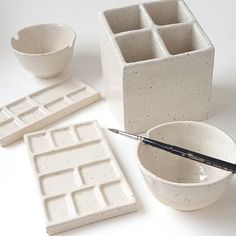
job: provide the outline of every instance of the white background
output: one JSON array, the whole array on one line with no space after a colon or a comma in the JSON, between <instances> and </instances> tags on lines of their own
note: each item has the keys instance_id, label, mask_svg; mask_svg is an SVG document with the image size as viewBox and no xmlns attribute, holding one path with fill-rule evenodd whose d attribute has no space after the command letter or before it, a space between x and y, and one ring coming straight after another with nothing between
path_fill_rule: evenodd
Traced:
<instances>
[{"instance_id":1,"label":"white background","mask_svg":"<svg viewBox=\"0 0 236 236\"><path fill-rule=\"evenodd\" d=\"M74 28L77 33L77 39L74 58L72 62L61 77L72 76L103 92L103 83L100 63L98 25L97 15L99 10L136 3L136 0L103 0L98 1L86 0L0 0L0 106L17 99L54 82L56 80L43 80L37 79L22 69L10 49L9 42L10 38L18 30L29 25L47 22L58 22L67 24ZM193 212L180 212L167 207L158 202L148 191L137 165L136 158L136 142L109 133L104 129L105 134L109 138L109 142L136 196L140 206L137 212L107 220L63 233L64 236L81 235L142 235L216 235L236 236L236 182L234 178L225 195L216 203L205 209ZM236 0L223 1L211 0L185 0L215 46L216 50L212 100L210 118L207 122L216 126L236 139L236 60L235 56L236 48ZM45 235L44 215L40 204L40 200L27 153L22 141L4 148L0 148L0 235L41 235ZM110 127L120 127L105 101L101 101L58 122L53 125L58 127L86 120L97 119L103 128Z\"/></svg>"}]
</instances>

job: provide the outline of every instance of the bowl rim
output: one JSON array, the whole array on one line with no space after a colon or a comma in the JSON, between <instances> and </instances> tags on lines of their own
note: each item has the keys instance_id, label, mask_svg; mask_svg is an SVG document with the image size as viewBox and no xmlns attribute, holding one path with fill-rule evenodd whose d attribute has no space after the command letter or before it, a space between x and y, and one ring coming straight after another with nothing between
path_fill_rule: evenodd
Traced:
<instances>
[{"instance_id":1,"label":"bowl rim","mask_svg":"<svg viewBox=\"0 0 236 236\"><path fill-rule=\"evenodd\" d=\"M59 23L41 23L43 24L39 24L31 25L27 26L21 29L16 32L15 36L12 36L10 41L11 47L11 48L13 51L14 52L21 55L32 56L36 56L34 57L40 56L44 56L56 53L64 50L69 47L69 48L73 48L74 45L76 40L76 34L75 30L71 27L65 24ZM19 33L25 30L26 30L39 27L43 27L45 26L62 27L67 29L71 31L73 35L73 39L72 39L71 43L63 47L53 51L44 53L31 53L23 52L18 50L14 47L13 46L13 40L16 40L16 36L19 37Z\"/></svg>"},{"instance_id":2,"label":"bowl rim","mask_svg":"<svg viewBox=\"0 0 236 236\"><path fill-rule=\"evenodd\" d=\"M159 181L170 185L182 187L193 187L206 186L210 185L226 180L227 178L231 178L233 177L233 173L229 172L223 177L217 180L207 181L207 182L187 183L180 183L164 179L154 174L145 167L143 165L140 160L140 153L139 155L141 145L144 142L140 141L138 142L137 153L137 159L139 167L144 174L147 175L152 178L159 180ZM224 135L235 147L236 149L236 144L233 138L224 132L220 129L215 127L215 126L207 124L202 122L192 121L175 121L171 122L167 122L156 126L150 129L146 132L148 137L149 137L150 132L158 128L172 124L189 124L191 123L201 125L207 127L211 129L214 129Z\"/></svg>"}]
</instances>

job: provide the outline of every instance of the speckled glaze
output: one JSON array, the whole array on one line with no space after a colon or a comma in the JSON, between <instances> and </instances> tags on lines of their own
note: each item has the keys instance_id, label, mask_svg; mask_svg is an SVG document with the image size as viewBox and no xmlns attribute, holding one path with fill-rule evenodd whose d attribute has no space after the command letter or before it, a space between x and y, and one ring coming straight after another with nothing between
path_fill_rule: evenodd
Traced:
<instances>
[{"instance_id":1,"label":"speckled glaze","mask_svg":"<svg viewBox=\"0 0 236 236\"><path fill-rule=\"evenodd\" d=\"M103 74L105 81L105 87L106 97L112 109L122 124L124 129L131 132L142 132L152 127L161 123L176 120L205 120L208 116L209 104L211 92L212 75L214 60L214 48L196 20L184 2L175 1L159 1L104 11L100 14L101 24L101 54Z\"/></svg>"},{"instance_id":2,"label":"speckled glaze","mask_svg":"<svg viewBox=\"0 0 236 236\"><path fill-rule=\"evenodd\" d=\"M138 148L138 163L145 180L150 190L156 198L165 204L175 209L187 211L199 209L207 206L213 203L221 197L225 191L233 175L232 173L190 160L157 149L144 144L140 141ZM148 137L161 141L182 147L234 163L236 163L236 146L233 140L222 131L212 126L203 123L190 121L181 121L179 122L171 122L154 127L148 131Z\"/></svg>"},{"instance_id":3,"label":"speckled glaze","mask_svg":"<svg viewBox=\"0 0 236 236\"><path fill-rule=\"evenodd\" d=\"M62 128L43 131L26 135L25 141L33 166L39 186L43 204L46 213L47 225L47 233L53 234L84 225L137 210L137 206L135 198L118 164L107 143L97 122L93 121Z\"/></svg>"},{"instance_id":4,"label":"speckled glaze","mask_svg":"<svg viewBox=\"0 0 236 236\"><path fill-rule=\"evenodd\" d=\"M23 67L37 77L42 78L50 78L55 77L63 72L63 71L70 61L72 57L73 51L76 35L72 28L65 25L59 24L43 24L39 25L36 25L25 28L19 31L16 36L11 38L11 46L17 58Z\"/></svg>"}]
</instances>

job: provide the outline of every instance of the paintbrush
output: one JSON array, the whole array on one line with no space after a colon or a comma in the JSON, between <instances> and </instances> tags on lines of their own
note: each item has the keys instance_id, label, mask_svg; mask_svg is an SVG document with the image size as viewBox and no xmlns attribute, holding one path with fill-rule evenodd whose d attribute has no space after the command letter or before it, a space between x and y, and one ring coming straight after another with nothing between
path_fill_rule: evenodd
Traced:
<instances>
[{"instance_id":1,"label":"paintbrush","mask_svg":"<svg viewBox=\"0 0 236 236\"><path fill-rule=\"evenodd\" d=\"M231 163L218 159L196 152L183 148L165 143L152 139L137 135L132 134L122 131L115 129L108 129L111 131L115 133L123 135L127 137L142 141L143 143L168 152L182 157L196 161L202 163L227 171L229 171L235 174L236 172L236 165L232 163Z\"/></svg>"}]
</instances>

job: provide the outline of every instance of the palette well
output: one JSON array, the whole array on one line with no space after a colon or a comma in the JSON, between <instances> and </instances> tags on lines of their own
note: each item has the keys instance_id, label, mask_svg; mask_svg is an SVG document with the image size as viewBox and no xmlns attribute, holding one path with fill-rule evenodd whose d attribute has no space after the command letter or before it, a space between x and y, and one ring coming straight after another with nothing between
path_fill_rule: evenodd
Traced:
<instances>
[{"instance_id":1,"label":"palette well","mask_svg":"<svg viewBox=\"0 0 236 236\"><path fill-rule=\"evenodd\" d=\"M45 88L0 108L0 145L5 146L23 137L23 135L40 129L90 104L93 103L101 98L100 94L95 90L89 87L83 83L71 80L65 80Z\"/></svg>"},{"instance_id":2,"label":"palette well","mask_svg":"<svg viewBox=\"0 0 236 236\"><path fill-rule=\"evenodd\" d=\"M58 129L54 129L42 131L25 135L24 139L33 165L46 215L47 227L47 233L53 234L98 221L137 210L137 205L134 195L121 171L115 158L107 143L97 122L93 121L79 124Z\"/></svg>"}]
</instances>

